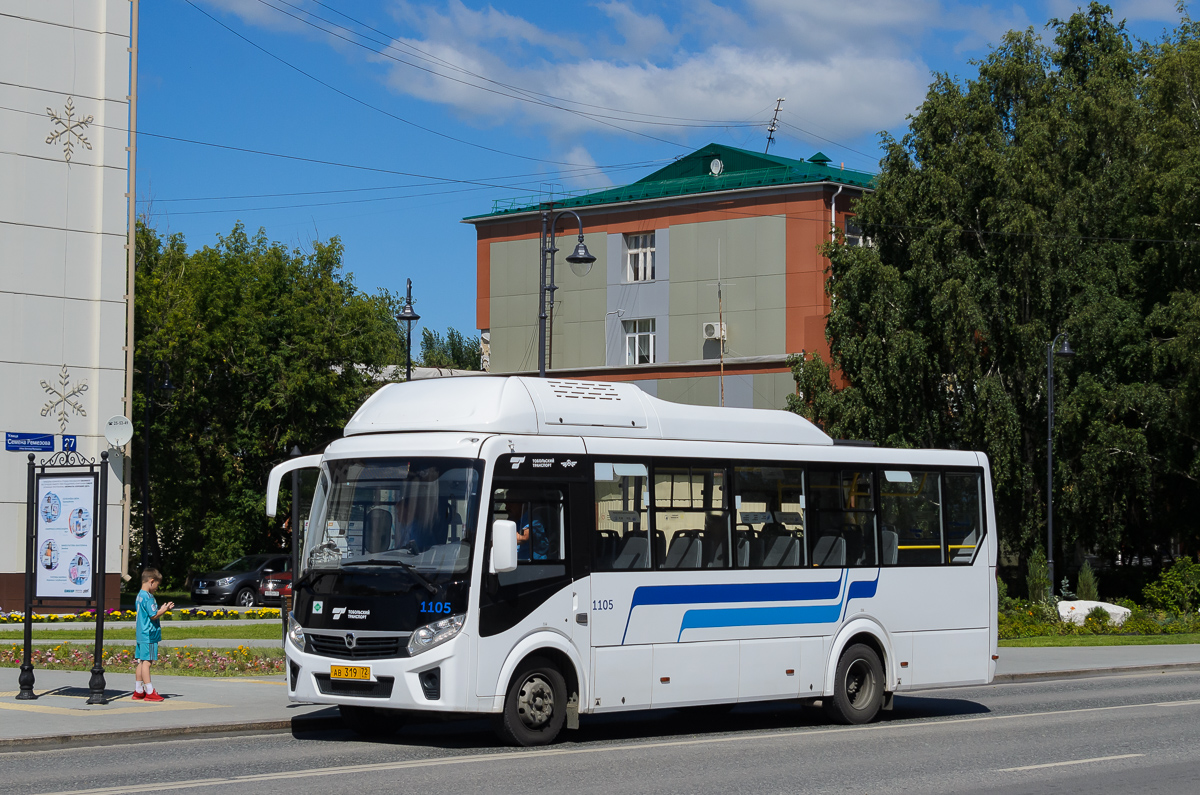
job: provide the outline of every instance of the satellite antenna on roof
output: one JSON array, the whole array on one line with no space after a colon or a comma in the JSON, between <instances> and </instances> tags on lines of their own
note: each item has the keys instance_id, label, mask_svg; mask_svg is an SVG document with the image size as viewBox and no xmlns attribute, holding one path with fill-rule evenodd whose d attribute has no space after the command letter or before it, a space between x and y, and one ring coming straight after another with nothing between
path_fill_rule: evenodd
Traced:
<instances>
[{"instance_id":1,"label":"satellite antenna on roof","mask_svg":"<svg viewBox=\"0 0 1200 795\"><path fill-rule=\"evenodd\" d=\"M769 153L769 146L774 142L773 134L778 128L777 120L781 109L782 102L785 101L784 98L778 98L776 106L775 106L773 118L768 128L768 138L766 148L763 153Z\"/></svg>"}]
</instances>

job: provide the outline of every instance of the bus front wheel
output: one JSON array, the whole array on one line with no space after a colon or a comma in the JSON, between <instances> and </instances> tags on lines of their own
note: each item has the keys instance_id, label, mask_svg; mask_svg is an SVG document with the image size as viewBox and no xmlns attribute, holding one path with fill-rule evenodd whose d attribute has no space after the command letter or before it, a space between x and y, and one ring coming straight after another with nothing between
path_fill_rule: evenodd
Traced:
<instances>
[{"instance_id":1,"label":"bus front wheel","mask_svg":"<svg viewBox=\"0 0 1200 795\"><path fill-rule=\"evenodd\" d=\"M872 720L880 709L884 695L884 677L882 665L876 652L866 644L854 644L845 650L838 662L833 697L824 699L823 705L826 712L833 721L843 724L865 724Z\"/></svg>"},{"instance_id":2,"label":"bus front wheel","mask_svg":"<svg viewBox=\"0 0 1200 795\"><path fill-rule=\"evenodd\" d=\"M520 746L537 746L552 743L564 726L567 704L566 684L561 672L550 662L542 658L530 658L522 663L512 680L505 697L503 711L496 719L496 732L504 742Z\"/></svg>"}]
</instances>

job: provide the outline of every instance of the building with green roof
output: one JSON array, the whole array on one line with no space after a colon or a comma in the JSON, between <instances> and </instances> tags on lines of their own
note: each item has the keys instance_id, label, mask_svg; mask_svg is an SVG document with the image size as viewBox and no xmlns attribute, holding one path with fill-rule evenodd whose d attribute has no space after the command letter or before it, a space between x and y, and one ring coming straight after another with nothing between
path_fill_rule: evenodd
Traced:
<instances>
[{"instance_id":1,"label":"building with green roof","mask_svg":"<svg viewBox=\"0 0 1200 795\"><path fill-rule=\"evenodd\" d=\"M490 212L463 219L477 230L477 324L483 336L488 370L505 373L538 372L538 305L542 219L569 209L582 217L587 247L598 259L586 276L576 276L559 255L547 297L553 297L546 341L548 376L632 381L660 398L694 404L778 408L794 387L785 360L789 353L826 350L825 321L828 310L820 245L841 234L852 244L861 241L853 222L852 201L871 188L876 175L841 167L819 152L804 161L711 143L628 185L575 194L540 195L494 201ZM574 244L578 225L568 213L556 222L562 255Z\"/></svg>"}]
</instances>

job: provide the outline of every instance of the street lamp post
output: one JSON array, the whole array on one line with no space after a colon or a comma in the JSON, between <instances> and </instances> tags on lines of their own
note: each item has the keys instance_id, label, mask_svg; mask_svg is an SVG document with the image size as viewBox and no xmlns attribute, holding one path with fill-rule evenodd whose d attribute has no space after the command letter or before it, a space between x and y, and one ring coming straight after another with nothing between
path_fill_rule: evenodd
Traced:
<instances>
[{"instance_id":1,"label":"street lamp post","mask_svg":"<svg viewBox=\"0 0 1200 795\"><path fill-rule=\"evenodd\" d=\"M1053 453L1054 403L1054 356L1073 357L1075 352L1070 348L1068 333L1064 332L1054 338L1048 346L1047 353L1048 415L1047 454L1047 556L1050 591L1052 596L1055 586L1055 581L1053 540ZM1062 342L1061 346L1057 346L1061 337Z\"/></svg>"},{"instance_id":2,"label":"street lamp post","mask_svg":"<svg viewBox=\"0 0 1200 795\"><path fill-rule=\"evenodd\" d=\"M545 378L547 366L547 342L546 335L547 313L547 293L550 293L550 306L553 306L553 293L558 289L554 283L554 256L557 251L554 229L559 218L566 213L572 215L578 223L578 241L573 251L566 259L575 274L581 278L587 275L596 258L590 253L585 245L582 220L578 214L571 210L564 210L554 215L547 206L541 213L542 225L540 248L539 304L539 377Z\"/></svg>"},{"instance_id":3,"label":"street lamp post","mask_svg":"<svg viewBox=\"0 0 1200 795\"><path fill-rule=\"evenodd\" d=\"M405 303L403 309L398 318L407 322L406 363L406 382L411 381L411 349L413 341L412 338L412 325L413 321L419 320L420 316L412 309L411 288L412 283L411 279L407 279L407 287Z\"/></svg>"},{"instance_id":4,"label":"street lamp post","mask_svg":"<svg viewBox=\"0 0 1200 795\"><path fill-rule=\"evenodd\" d=\"M146 372L146 382L143 439L144 443L142 489L142 528L141 551L141 567L143 571L149 566L149 536L155 532L150 495L150 441L153 395L156 387L164 393L165 397L169 401L175 389L169 379L169 371L161 384L156 384L154 378L154 369L151 365Z\"/></svg>"}]
</instances>

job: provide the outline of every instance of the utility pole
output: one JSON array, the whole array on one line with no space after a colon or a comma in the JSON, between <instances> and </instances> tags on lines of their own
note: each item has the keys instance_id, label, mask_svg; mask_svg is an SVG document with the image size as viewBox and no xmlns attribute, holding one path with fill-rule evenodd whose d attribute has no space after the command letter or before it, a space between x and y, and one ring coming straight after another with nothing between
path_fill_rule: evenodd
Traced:
<instances>
[{"instance_id":1,"label":"utility pole","mask_svg":"<svg viewBox=\"0 0 1200 795\"><path fill-rule=\"evenodd\" d=\"M717 341L719 346L719 404L722 408L725 404L724 391L724 355L725 339L723 319L723 288L724 284L721 275L722 241L718 238L717 279L716 283L718 302L718 337Z\"/></svg>"},{"instance_id":2,"label":"utility pole","mask_svg":"<svg viewBox=\"0 0 1200 795\"><path fill-rule=\"evenodd\" d=\"M778 98L774 111L773 118L768 128L768 135L767 144L764 153L769 153L770 146L774 141L773 133L778 129L778 116L781 110L781 106L785 98Z\"/></svg>"}]
</instances>

